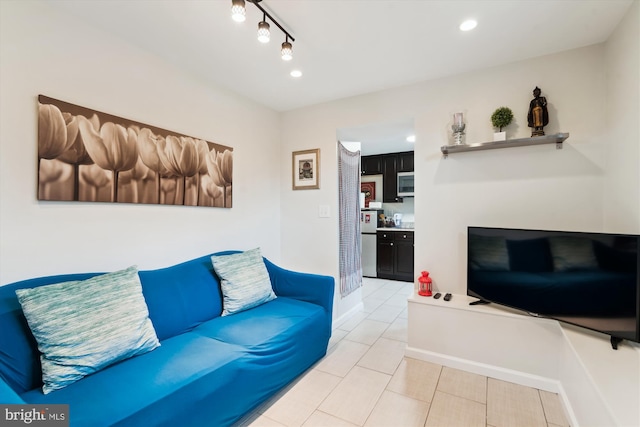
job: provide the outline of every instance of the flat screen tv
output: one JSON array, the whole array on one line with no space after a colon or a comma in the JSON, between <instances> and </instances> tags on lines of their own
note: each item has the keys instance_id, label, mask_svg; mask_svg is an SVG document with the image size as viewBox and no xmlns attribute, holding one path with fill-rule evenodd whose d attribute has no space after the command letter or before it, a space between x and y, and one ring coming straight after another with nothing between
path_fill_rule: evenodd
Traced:
<instances>
[{"instance_id":1,"label":"flat screen tv","mask_svg":"<svg viewBox=\"0 0 640 427\"><path fill-rule=\"evenodd\" d=\"M527 312L531 315L550 318L610 335L613 348L623 339L640 342L640 235L553 231L475 227L468 227L467 240L467 294L480 299L471 304L491 302Z\"/></svg>"}]
</instances>

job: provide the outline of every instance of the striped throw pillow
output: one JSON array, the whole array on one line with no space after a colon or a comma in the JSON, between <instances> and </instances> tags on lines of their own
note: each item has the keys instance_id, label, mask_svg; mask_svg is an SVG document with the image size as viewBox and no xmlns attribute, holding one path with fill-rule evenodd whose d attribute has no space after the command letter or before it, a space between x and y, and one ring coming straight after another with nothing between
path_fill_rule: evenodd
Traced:
<instances>
[{"instance_id":1,"label":"striped throw pillow","mask_svg":"<svg viewBox=\"0 0 640 427\"><path fill-rule=\"evenodd\" d=\"M82 281L67 282L27 289L15 290L29 326L37 342L41 355L44 394L63 388L84 377L121 360L153 350L160 345L149 315L136 266L127 269L98 276Z\"/></svg>"},{"instance_id":2,"label":"striped throw pillow","mask_svg":"<svg viewBox=\"0 0 640 427\"><path fill-rule=\"evenodd\" d=\"M276 298L271 285L270 279L259 248L236 254L211 256L213 267L221 282L221 288L223 296L223 308L222 317L252 308L272 300Z\"/></svg>"}]
</instances>

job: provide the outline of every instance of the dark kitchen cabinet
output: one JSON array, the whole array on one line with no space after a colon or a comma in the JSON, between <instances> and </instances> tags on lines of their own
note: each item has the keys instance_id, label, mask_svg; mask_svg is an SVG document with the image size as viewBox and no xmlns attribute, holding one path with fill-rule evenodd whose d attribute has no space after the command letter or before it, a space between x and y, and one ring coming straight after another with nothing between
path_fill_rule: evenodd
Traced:
<instances>
[{"instance_id":1,"label":"dark kitchen cabinet","mask_svg":"<svg viewBox=\"0 0 640 427\"><path fill-rule=\"evenodd\" d=\"M383 232L377 231L377 247L376 254L377 260L376 265L377 277L382 278L389 278L393 276L394 266L394 253L393 232Z\"/></svg>"},{"instance_id":2,"label":"dark kitchen cabinet","mask_svg":"<svg viewBox=\"0 0 640 427\"><path fill-rule=\"evenodd\" d=\"M394 273L398 280L413 281L414 275L414 243L413 232L399 232L394 232L396 235L395 244Z\"/></svg>"},{"instance_id":3,"label":"dark kitchen cabinet","mask_svg":"<svg viewBox=\"0 0 640 427\"><path fill-rule=\"evenodd\" d=\"M386 203L394 203L403 202L402 197L398 197L397 192L397 172L412 172L414 169L414 151L406 152L367 156L361 156L361 175L374 175L383 174L382 201Z\"/></svg>"},{"instance_id":4,"label":"dark kitchen cabinet","mask_svg":"<svg viewBox=\"0 0 640 427\"><path fill-rule=\"evenodd\" d=\"M361 175L375 175L383 173L382 168L382 156L378 155L373 156L365 156L361 157Z\"/></svg>"},{"instance_id":5,"label":"dark kitchen cabinet","mask_svg":"<svg viewBox=\"0 0 640 427\"><path fill-rule=\"evenodd\" d=\"M383 202L390 203L400 202L403 200L397 196L397 156L393 154L382 156L383 180Z\"/></svg>"},{"instance_id":6,"label":"dark kitchen cabinet","mask_svg":"<svg viewBox=\"0 0 640 427\"><path fill-rule=\"evenodd\" d=\"M377 231L377 277L380 278L412 282L414 274L414 231L397 230L399 231Z\"/></svg>"},{"instance_id":7,"label":"dark kitchen cabinet","mask_svg":"<svg viewBox=\"0 0 640 427\"><path fill-rule=\"evenodd\" d=\"M414 152L412 151L410 152L403 152L397 154L397 172L414 172Z\"/></svg>"}]
</instances>

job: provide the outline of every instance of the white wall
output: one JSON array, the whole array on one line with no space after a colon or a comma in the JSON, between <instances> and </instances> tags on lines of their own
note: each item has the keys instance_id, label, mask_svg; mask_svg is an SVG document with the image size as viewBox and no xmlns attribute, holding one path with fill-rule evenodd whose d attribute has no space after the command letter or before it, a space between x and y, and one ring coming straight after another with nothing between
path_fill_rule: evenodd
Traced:
<instances>
[{"instance_id":1,"label":"white wall","mask_svg":"<svg viewBox=\"0 0 640 427\"><path fill-rule=\"evenodd\" d=\"M606 83L606 92L607 162L604 197L605 223L608 229L619 231L629 230L640 234L640 103L638 95L640 91L640 23L640 1L635 1L625 17L605 45Z\"/></svg>"},{"instance_id":2,"label":"white wall","mask_svg":"<svg viewBox=\"0 0 640 427\"><path fill-rule=\"evenodd\" d=\"M0 175L0 284L42 275L87 271L106 271L137 264L141 269L162 267L220 250L261 247L266 256L277 262L280 257L280 171L282 160L279 156L280 123L278 114L229 92L198 81L124 41L89 27L43 2L4 2L0 3ZM234 159L233 209L143 205L41 202L36 201L37 129L37 94L42 94L72 103L233 147Z\"/></svg>"},{"instance_id":3,"label":"white wall","mask_svg":"<svg viewBox=\"0 0 640 427\"><path fill-rule=\"evenodd\" d=\"M309 195L291 191L282 172L282 245L287 247L304 235L315 243L305 251L283 253L284 261L337 274L337 216L324 220L312 219L319 203L331 203L333 211L337 208L335 130L344 127L383 122L409 117L415 118L416 135L415 154L416 192L415 201L416 271L428 268L439 291L465 294L466 227L470 225L638 233L640 229L640 148L638 46L639 1L635 1L623 21L607 43L583 48L494 68L328 103L288 112L283 115L283 160L294 150L319 147L323 152L322 189ZM627 343L617 352L610 350L606 337L581 331L568 334L572 346L588 373L611 417L620 425L639 425L640 345ZM552 146L527 147L458 154L443 160L438 147L451 142L450 127L453 112L464 111L467 128L466 142L483 142L493 139L489 117L495 108L505 105L513 109L516 122L507 128L508 138L530 136L526 116L532 90L537 84L549 101L550 123L545 129L546 133L570 132L563 151ZM360 302L357 296L336 301L335 313L339 317ZM580 387L568 372L562 380L579 393Z\"/></svg>"},{"instance_id":4,"label":"white wall","mask_svg":"<svg viewBox=\"0 0 640 427\"><path fill-rule=\"evenodd\" d=\"M337 128L387 121L414 116L416 128L415 158L416 190L415 200L416 270L429 269L438 290L466 294L465 270L466 230L467 225L589 230L601 231L603 214L601 200L605 149L603 45L598 45L508 65L314 106L285 113L283 117L283 160L294 150L320 147L323 154L321 190L303 193L291 191L285 170L282 176L282 245L287 248L303 235L315 244L300 252L287 251L283 256L286 262L303 265L308 269L332 272L337 278L337 215L327 220L314 218L318 203L330 203L334 212L337 208L335 133ZM491 141L493 131L489 118L495 108L506 104L514 110L515 122L506 129L510 138L530 136L526 116L533 89L537 84L549 101L550 123L544 130L549 134L562 131L571 133L563 150L556 150L553 145L457 154L445 159L441 156L440 146L451 142L450 127L454 111L464 111L468 142ZM351 301L338 301L337 315L352 309Z\"/></svg>"}]
</instances>

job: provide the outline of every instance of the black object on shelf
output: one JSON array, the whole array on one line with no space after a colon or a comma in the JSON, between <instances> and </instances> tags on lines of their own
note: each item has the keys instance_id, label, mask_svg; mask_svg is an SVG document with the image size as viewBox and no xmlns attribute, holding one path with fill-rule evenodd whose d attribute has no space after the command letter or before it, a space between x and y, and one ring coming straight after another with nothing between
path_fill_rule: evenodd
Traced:
<instances>
[{"instance_id":1,"label":"black object on shelf","mask_svg":"<svg viewBox=\"0 0 640 427\"><path fill-rule=\"evenodd\" d=\"M441 293L437 292L439 293L437 293L432 297L435 299L439 299L441 295Z\"/></svg>"},{"instance_id":2,"label":"black object on shelf","mask_svg":"<svg viewBox=\"0 0 640 427\"><path fill-rule=\"evenodd\" d=\"M443 299L446 301L450 301L452 297L453 296L449 293L447 293L444 297Z\"/></svg>"},{"instance_id":3,"label":"black object on shelf","mask_svg":"<svg viewBox=\"0 0 640 427\"><path fill-rule=\"evenodd\" d=\"M473 301L469 303L470 306L479 305L491 304L490 303L490 302L485 300L479 299L480 300Z\"/></svg>"}]
</instances>

